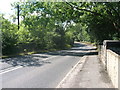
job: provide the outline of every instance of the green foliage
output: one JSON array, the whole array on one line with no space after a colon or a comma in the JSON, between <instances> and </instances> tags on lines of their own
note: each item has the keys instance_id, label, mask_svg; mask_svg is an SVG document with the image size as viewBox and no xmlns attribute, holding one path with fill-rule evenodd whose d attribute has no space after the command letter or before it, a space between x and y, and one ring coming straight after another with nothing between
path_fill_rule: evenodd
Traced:
<instances>
[{"instance_id":1,"label":"green foliage","mask_svg":"<svg viewBox=\"0 0 120 90\"><path fill-rule=\"evenodd\" d=\"M74 40L79 41L84 41L93 42L97 44L101 43L103 40L107 39L111 39L120 40L120 8L120 3L109 3L103 2L105 3L95 2L90 2L92 3L84 2L39 2L33 1L35 2L21 2L13 3L12 5L16 10L18 3L20 7L20 15L22 19L20 23L20 29L18 30L16 24L12 24L11 22L4 18L0 21L2 21L2 26L3 50L3 54L10 54L13 52L17 53L18 52L36 51L37 50L64 49L69 48L73 45L74 41Z\"/></svg>"},{"instance_id":2,"label":"green foliage","mask_svg":"<svg viewBox=\"0 0 120 90\"><path fill-rule=\"evenodd\" d=\"M2 48L3 54L6 54L15 53L15 50L12 49L16 48L17 38L18 38L16 32L17 28L15 24L11 24L10 21L7 20L3 18L1 19L2 25L2 31L1 29L2 33Z\"/></svg>"},{"instance_id":3,"label":"green foliage","mask_svg":"<svg viewBox=\"0 0 120 90\"><path fill-rule=\"evenodd\" d=\"M118 8L120 7L119 3L95 3L92 9L90 10L95 13L88 13L86 14L82 17L81 16L81 21L89 27L85 28L88 29L89 35L90 35L92 40L94 41L92 42L100 43L104 41L102 40L111 39L109 40L116 39L120 39L120 37L119 32L120 34L119 28L119 24L118 26L119 20L119 15L116 15L120 13L119 12ZM96 15L95 11L96 12L98 13Z\"/></svg>"}]
</instances>

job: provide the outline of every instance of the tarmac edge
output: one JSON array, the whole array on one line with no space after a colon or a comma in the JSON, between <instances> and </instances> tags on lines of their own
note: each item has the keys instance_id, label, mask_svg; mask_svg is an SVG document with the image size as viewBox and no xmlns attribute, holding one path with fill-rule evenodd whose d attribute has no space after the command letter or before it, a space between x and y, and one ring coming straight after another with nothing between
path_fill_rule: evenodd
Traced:
<instances>
[{"instance_id":1,"label":"tarmac edge","mask_svg":"<svg viewBox=\"0 0 120 90\"><path fill-rule=\"evenodd\" d=\"M74 77L74 75L78 75L76 74L81 70L82 70L83 67L88 57L87 55L86 55L82 57L76 65L75 63L75 65L67 74L57 86L56 88L64 88L61 86L65 85L63 84L67 82L65 81L69 81L67 80L70 79L72 77ZM73 73L74 73L74 74L73 75Z\"/></svg>"}]
</instances>

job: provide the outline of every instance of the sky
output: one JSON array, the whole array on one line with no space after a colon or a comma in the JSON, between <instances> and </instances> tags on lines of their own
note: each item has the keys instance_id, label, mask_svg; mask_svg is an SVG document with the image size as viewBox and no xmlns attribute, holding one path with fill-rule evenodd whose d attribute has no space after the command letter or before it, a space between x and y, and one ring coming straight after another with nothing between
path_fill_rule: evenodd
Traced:
<instances>
[{"instance_id":1,"label":"sky","mask_svg":"<svg viewBox=\"0 0 120 90\"><path fill-rule=\"evenodd\" d=\"M9 19L9 16L13 14L14 12L15 11L11 10L12 8L11 3L16 2L21 0L0 0L0 13L1 13L5 14L5 18Z\"/></svg>"},{"instance_id":2,"label":"sky","mask_svg":"<svg viewBox=\"0 0 120 90\"><path fill-rule=\"evenodd\" d=\"M11 3L21 1L26 1L24 0L0 0L0 13L1 13L5 14L5 18L8 19L9 19L10 15L14 14L14 10L10 10L12 9ZM29 1L33 1L35 0L31 0ZM49 1L50 0L48 0L48 1ZM68 1L69 1L70 0L68 0Z\"/></svg>"}]
</instances>

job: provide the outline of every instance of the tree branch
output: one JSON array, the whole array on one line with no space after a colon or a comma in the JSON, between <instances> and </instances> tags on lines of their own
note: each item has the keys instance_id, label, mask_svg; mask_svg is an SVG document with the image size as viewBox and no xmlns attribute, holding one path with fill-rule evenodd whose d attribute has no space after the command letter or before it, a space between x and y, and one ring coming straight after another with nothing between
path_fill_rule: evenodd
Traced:
<instances>
[{"instance_id":1,"label":"tree branch","mask_svg":"<svg viewBox=\"0 0 120 90\"><path fill-rule=\"evenodd\" d=\"M98 16L102 16L100 13L94 12L90 10L86 9L80 9L79 7L71 5L70 3L66 2L66 4L67 4L73 9L77 9L77 10L89 12L93 14Z\"/></svg>"}]
</instances>

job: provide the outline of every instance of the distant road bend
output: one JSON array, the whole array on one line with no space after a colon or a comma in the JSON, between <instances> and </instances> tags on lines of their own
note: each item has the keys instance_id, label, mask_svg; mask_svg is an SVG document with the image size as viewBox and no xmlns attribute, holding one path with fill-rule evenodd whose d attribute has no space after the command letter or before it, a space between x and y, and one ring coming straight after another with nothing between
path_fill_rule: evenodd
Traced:
<instances>
[{"instance_id":1,"label":"distant road bend","mask_svg":"<svg viewBox=\"0 0 120 90\"><path fill-rule=\"evenodd\" d=\"M42 54L35 54L23 56L17 57L15 58L3 59L4 63L6 63L15 67L10 70L6 70L8 71L2 73L2 88L55 88L66 75L72 68L80 59L82 56L86 54L89 50L93 48L93 47L89 45L85 45L80 43L75 43L73 48L72 48L68 50L64 50L55 52L51 52Z\"/></svg>"}]
</instances>

